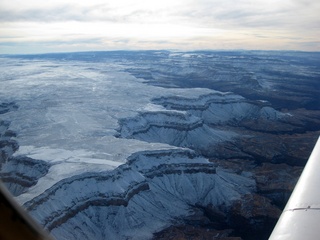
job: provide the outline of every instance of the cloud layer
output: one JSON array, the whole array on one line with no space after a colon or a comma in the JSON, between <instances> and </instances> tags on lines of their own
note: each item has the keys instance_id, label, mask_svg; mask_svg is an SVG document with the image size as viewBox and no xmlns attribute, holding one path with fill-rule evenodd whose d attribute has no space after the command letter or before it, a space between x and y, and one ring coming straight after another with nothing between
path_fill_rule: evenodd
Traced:
<instances>
[{"instance_id":1,"label":"cloud layer","mask_svg":"<svg viewBox=\"0 0 320 240\"><path fill-rule=\"evenodd\" d=\"M143 0L130 1L122 0L93 0L84 2L76 1L63 1L59 0L51 1L30 0L23 2L16 0L2 0L0 4L0 48L2 53L14 53L95 50L132 49L179 49L184 50L207 49L284 49L316 51L320 51L320 19L318 15L320 11L320 5L319 1L303 0L254 0L175 0L149 1Z\"/></svg>"}]
</instances>

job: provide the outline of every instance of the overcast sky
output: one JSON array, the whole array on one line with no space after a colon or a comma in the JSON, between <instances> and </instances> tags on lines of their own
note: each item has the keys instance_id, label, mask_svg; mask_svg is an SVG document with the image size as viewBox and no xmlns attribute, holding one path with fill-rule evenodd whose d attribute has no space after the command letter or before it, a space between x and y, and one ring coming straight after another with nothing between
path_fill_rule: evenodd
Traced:
<instances>
[{"instance_id":1,"label":"overcast sky","mask_svg":"<svg viewBox=\"0 0 320 240\"><path fill-rule=\"evenodd\" d=\"M100 50L117 50L164 49L187 50L212 49L243 49L320 51L320 1L316 0L154 0L89 0L85 1L73 0L0 0L0 53L31 53L77 51Z\"/></svg>"}]
</instances>

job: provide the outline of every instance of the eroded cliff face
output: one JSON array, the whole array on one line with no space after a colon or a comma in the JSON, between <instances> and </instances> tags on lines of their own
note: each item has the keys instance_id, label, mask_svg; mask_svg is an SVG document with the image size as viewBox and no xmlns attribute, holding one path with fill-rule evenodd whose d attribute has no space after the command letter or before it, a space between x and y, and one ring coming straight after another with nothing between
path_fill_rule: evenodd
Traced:
<instances>
[{"instance_id":1,"label":"eroded cliff face","mask_svg":"<svg viewBox=\"0 0 320 240\"><path fill-rule=\"evenodd\" d=\"M179 147L193 149L193 151L179 149L138 152L130 156L125 164L110 172L94 172L77 175L60 181L35 198L23 204L31 214L57 238L70 239L102 239L108 237L124 239L129 237L135 239L150 239L156 231L171 226L199 226L197 230L198 234L207 229L217 231L221 236L238 235L247 238L250 231L251 236L266 238L271 230L290 194L301 171L300 167L291 167L286 164L279 165L279 156L283 156L287 149L278 142L282 135L273 135L274 129L278 127L292 133L296 130L295 120L291 114L282 113L259 101L249 103L239 96L232 94L215 93L195 98L184 98L172 97L153 100L166 107L168 111L154 111L139 113L136 117L120 119L117 137L137 139L141 141L165 143ZM251 119L270 127L269 131L244 127ZM154 236L167 236L173 230L169 228ZM75 232L69 232L69 229L80 229ZM233 149L227 154L223 149ZM261 136L261 140L257 142L257 136Z\"/></svg>"},{"instance_id":2,"label":"eroded cliff face","mask_svg":"<svg viewBox=\"0 0 320 240\"><path fill-rule=\"evenodd\" d=\"M309 133L307 129L311 125L319 124L319 113L317 112L309 118L309 111L305 110L304 114L281 112L272 108L269 103L258 101L249 101L235 94L217 92L207 95L203 95L197 98L172 97L153 99L153 102L161 105L168 109L167 111L156 111L140 113L136 117L119 120L118 137L137 139L143 141L165 143L180 147L188 147L209 158L224 159L232 159L239 158L250 159L258 163L265 162L280 163L284 162L291 165L298 165L303 166L306 162L300 159L307 159L307 154L311 151L313 146L304 146L306 142L314 141L316 135L313 132ZM296 139L301 139L298 147ZM307 147L306 151L302 150Z\"/></svg>"},{"instance_id":3,"label":"eroded cliff face","mask_svg":"<svg viewBox=\"0 0 320 240\"><path fill-rule=\"evenodd\" d=\"M0 167L4 164L13 153L19 148L18 144L15 140L16 134L15 132L9 129L10 123L10 121L0 119ZM15 103L11 102L9 103L0 103L0 116L8 112L16 110L18 107Z\"/></svg>"},{"instance_id":4,"label":"eroded cliff face","mask_svg":"<svg viewBox=\"0 0 320 240\"><path fill-rule=\"evenodd\" d=\"M128 119L124 119L120 121L119 137L137 139L142 141L164 143L179 147L187 147L193 149L197 149L202 152L206 151L211 147L220 142L223 142L229 140L237 135L236 133L212 128L205 124L203 119L187 113L183 113L172 111L165 112L148 112L139 114L136 118Z\"/></svg>"},{"instance_id":5,"label":"eroded cliff face","mask_svg":"<svg viewBox=\"0 0 320 240\"><path fill-rule=\"evenodd\" d=\"M317 107L310 107L318 98L314 90L319 74L312 65L313 72L307 73L304 68L300 68L300 73L293 76L284 76L283 71L290 72L295 61L281 61L282 70L272 66L280 56L267 58L263 55L238 57L227 54L194 53L187 57L182 53L114 53L94 61L79 59L61 63L58 56L47 56L47 60L39 59L31 69L45 69L51 74L41 75L46 81L37 82L31 73L30 86L37 86L37 90L26 86L26 96L21 93L14 95L22 105L21 113L10 114L18 110L18 104L12 102L0 104L0 176L19 202L47 229L58 239L191 239L201 238L206 239L267 239L298 178L320 132L320 113ZM184 83L186 87L209 87L227 92L196 88L192 89L179 89ZM309 86L304 86L299 78L307 75ZM57 83L56 78L66 79L67 84L63 81ZM291 79L290 86L286 86L285 79ZM19 65L13 74L19 75ZM8 83L13 89L17 87L14 83ZM272 72L267 72L266 67L272 68ZM294 92L300 92L295 99ZM281 79L276 76L281 71ZM49 88L42 83L51 84Z\"/></svg>"},{"instance_id":6,"label":"eroded cliff face","mask_svg":"<svg viewBox=\"0 0 320 240\"><path fill-rule=\"evenodd\" d=\"M49 169L50 165L44 161L39 160L35 160L27 157L14 157L12 156L19 148L18 142L16 140L17 135L14 131L10 130L10 121L4 121L0 119L0 179L14 196L17 196L25 192L32 186L36 185L38 179L42 177L47 174ZM0 116L11 111L14 111L18 109L17 103L9 102L11 103L0 103Z\"/></svg>"},{"instance_id":7,"label":"eroded cliff face","mask_svg":"<svg viewBox=\"0 0 320 240\"><path fill-rule=\"evenodd\" d=\"M171 225L185 222L188 218L190 223L200 222L205 218L203 209L210 207L217 209L221 208L225 211L229 211L236 201L241 201L242 196L255 191L256 187L254 178L237 174L232 171L222 168L188 150L171 150L169 151L158 151L137 153L130 157L128 163L121 166L112 172L88 173L72 177L59 182L34 199L24 204L29 212L33 216L55 236L60 239L103 239L107 238L118 239L148 239L152 237L153 232ZM77 229L77 231L70 231L70 229ZM194 215L198 216L196 221Z\"/></svg>"}]
</instances>

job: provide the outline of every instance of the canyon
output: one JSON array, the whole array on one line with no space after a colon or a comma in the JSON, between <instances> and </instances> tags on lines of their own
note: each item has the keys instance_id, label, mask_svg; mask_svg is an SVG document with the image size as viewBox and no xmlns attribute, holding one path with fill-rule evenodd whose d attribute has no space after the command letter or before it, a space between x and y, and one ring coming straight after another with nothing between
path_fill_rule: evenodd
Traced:
<instances>
[{"instance_id":1,"label":"canyon","mask_svg":"<svg viewBox=\"0 0 320 240\"><path fill-rule=\"evenodd\" d=\"M0 115L0 177L19 203L46 229L57 239L213 239L267 239L274 226L294 187L320 133L319 65L320 57L319 53L290 52L240 51L224 52L117 51L11 56L1 56Z\"/></svg>"}]
</instances>

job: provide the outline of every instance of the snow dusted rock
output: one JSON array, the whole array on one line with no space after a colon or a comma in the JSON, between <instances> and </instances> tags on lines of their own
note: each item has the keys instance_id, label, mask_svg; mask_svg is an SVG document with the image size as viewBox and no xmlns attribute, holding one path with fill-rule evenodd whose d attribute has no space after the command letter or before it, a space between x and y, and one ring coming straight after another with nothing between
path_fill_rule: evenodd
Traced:
<instances>
[{"instance_id":1,"label":"snow dusted rock","mask_svg":"<svg viewBox=\"0 0 320 240\"><path fill-rule=\"evenodd\" d=\"M272 131L271 123L287 117L287 115L276 110L267 105L267 103L260 101L253 102L246 100L240 96L230 93L214 92L210 94L201 95L196 98L188 98L175 96L153 99L153 103L161 105L169 110L166 111L147 111L139 114L135 117L120 119L119 122L120 127L118 130L120 137L137 139L143 141L165 143L176 146L191 148L209 157L215 155L215 146L228 141L234 141L238 134L227 129L226 126L245 126L250 127L248 120L253 126L252 121L263 122L264 129ZM220 126L225 127L222 130Z\"/></svg>"},{"instance_id":2,"label":"snow dusted rock","mask_svg":"<svg viewBox=\"0 0 320 240\"><path fill-rule=\"evenodd\" d=\"M200 206L205 207L209 205L231 207L234 202L240 200L243 195L255 191L255 183L252 178L242 176L221 168L189 150L176 149L164 151L146 151L134 154L129 158L127 163L110 172L87 173L65 179L59 182L49 189L24 205L36 219L48 229L58 239L102 239L106 238L115 239L150 239L153 233L167 227L172 223L183 222L185 218L197 212Z\"/></svg>"},{"instance_id":3,"label":"snow dusted rock","mask_svg":"<svg viewBox=\"0 0 320 240\"><path fill-rule=\"evenodd\" d=\"M161 105L168 109L185 111L202 119L207 124L221 125L222 124L238 124L242 121L248 119L260 119L277 120L286 116L286 115L268 106L267 102L261 101L249 101L238 95L230 93L215 92L210 94L199 96L201 97L192 99L173 96L174 97L163 97L152 100L153 102Z\"/></svg>"},{"instance_id":4,"label":"snow dusted rock","mask_svg":"<svg viewBox=\"0 0 320 240\"><path fill-rule=\"evenodd\" d=\"M229 140L238 135L230 131L224 131L211 128L200 118L188 113L172 111L160 112L154 111L156 112L150 112L140 113L137 117L119 120L120 127L119 132L119 136L125 138L132 138L148 142L154 142L165 143L180 147L189 147L189 148L201 151L207 151L212 146L218 143Z\"/></svg>"},{"instance_id":5,"label":"snow dusted rock","mask_svg":"<svg viewBox=\"0 0 320 240\"><path fill-rule=\"evenodd\" d=\"M47 174L50 165L44 161L39 160L35 160L31 158L25 157L11 157L3 164L1 170L0 175L1 179L4 183L10 192L15 196L17 196L26 191L30 187L35 185L40 178Z\"/></svg>"},{"instance_id":6,"label":"snow dusted rock","mask_svg":"<svg viewBox=\"0 0 320 240\"><path fill-rule=\"evenodd\" d=\"M168 52L125 52L54 54L0 57L0 64L2 88L0 87L0 128L0 170L13 180L7 181L16 194L23 193L15 198L27 207L33 216L59 239L151 239L154 233L176 226L189 226L203 228L199 231L211 232L210 236L216 236L218 228L226 237L232 229L240 236L244 226L249 234L258 226L265 226L269 229L277 216L275 208L282 202L282 197L291 191L288 185L296 175L290 173L291 166L285 169L264 163L282 163L303 166L319 133L319 72L313 54L303 57L304 53L295 53L296 57L291 58L293 53L213 52L184 53ZM266 239L264 233L254 239ZM182 231L187 234L190 228L186 227ZM182 149L177 147L186 147L196 151ZM224 93L215 91L233 91ZM210 156L209 160L201 156Z\"/></svg>"},{"instance_id":7,"label":"snow dusted rock","mask_svg":"<svg viewBox=\"0 0 320 240\"><path fill-rule=\"evenodd\" d=\"M19 147L17 142L15 140L16 134L13 130L9 130L10 122L8 121L4 121L0 119L0 171L1 169L1 165L5 163ZM9 109L5 108L3 109L1 105L0 106L0 111L5 112L9 111Z\"/></svg>"},{"instance_id":8,"label":"snow dusted rock","mask_svg":"<svg viewBox=\"0 0 320 240\"><path fill-rule=\"evenodd\" d=\"M18 109L18 105L16 103L12 102L3 102L1 103L0 104L0 114L2 114L6 113L10 111L13 111Z\"/></svg>"},{"instance_id":9,"label":"snow dusted rock","mask_svg":"<svg viewBox=\"0 0 320 240\"><path fill-rule=\"evenodd\" d=\"M1 170L1 165L5 163L19 147L17 142L15 140L11 139L7 139L7 137L0 137L0 168Z\"/></svg>"}]
</instances>

